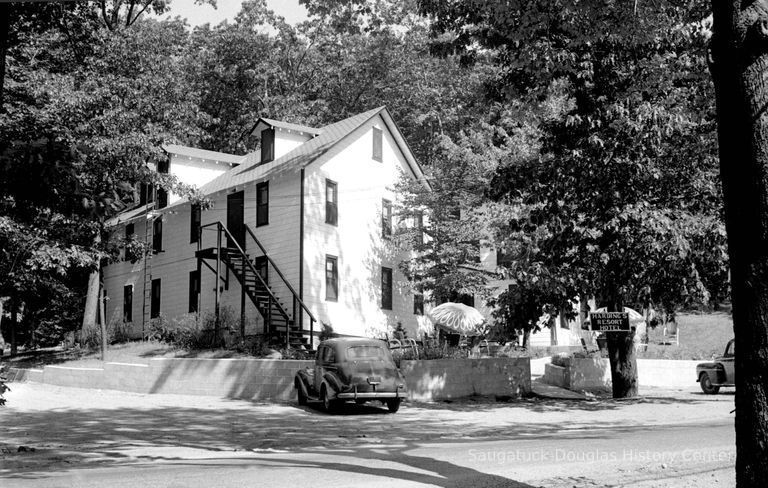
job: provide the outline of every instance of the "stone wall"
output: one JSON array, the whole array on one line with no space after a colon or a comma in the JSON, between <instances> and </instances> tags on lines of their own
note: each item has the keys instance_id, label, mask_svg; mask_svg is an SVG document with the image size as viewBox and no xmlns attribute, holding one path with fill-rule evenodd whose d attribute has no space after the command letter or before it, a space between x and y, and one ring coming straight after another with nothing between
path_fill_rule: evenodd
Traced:
<instances>
[{"instance_id":1,"label":"stone wall","mask_svg":"<svg viewBox=\"0 0 768 488\"><path fill-rule=\"evenodd\" d=\"M478 395L489 395L515 398L531 393L530 358L485 358L478 359L403 360L401 364L401 370L406 379L410 400L427 401L453 399Z\"/></svg>"},{"instance_id":2,"label":"stone wall","mask_svg":"<svg viewBox=\"0 0 768 488\"><path fill-rule=\"evenodd\" d=\"M287 401L296 398L293 383L295 373L299 370L313 365L313 361L254 359L204 359L161 358L148 360L148 364L105 363L103 368L83 368L56 366L47 366L42 370L9 370L9 381L32 381L61 386L115 390L142 393L189 394L259 401L264 400Z\"/></svg>"}]
</instances>

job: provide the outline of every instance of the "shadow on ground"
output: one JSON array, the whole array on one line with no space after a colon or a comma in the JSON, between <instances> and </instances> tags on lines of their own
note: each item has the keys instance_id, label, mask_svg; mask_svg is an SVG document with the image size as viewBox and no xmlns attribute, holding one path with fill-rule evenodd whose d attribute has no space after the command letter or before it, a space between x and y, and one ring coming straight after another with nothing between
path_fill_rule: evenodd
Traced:
<instances>
[{"instance_id":1,"label":"shadow on ground","mask_svg":"<svg viewBox=\"0 0 768 488\"><path fill-rule=\"evenodd\" d=\"M425 467L441 475L437 478L426 475L409 474L413 479L443 486L461 486L454 484L439 484L443 477L486 476L467 469L440 461L408 455L405 451L418 442L459 442L463 440L535 438L563 436L594 439L613 434L604 429L572 430L559 423L499 423L493 416L494 409L511 406L507 404L465 404L405 406L398 414L389 414L385 409L370 405L347 405L340 414L328 415L314 408L289 405L254 406L245 402L232 402L232 407L222 411L214 408L178 407L87 409L71 409L14 411L9 409L0 413L0 420L4 427L0 476L12 478L43 478L53 465L72 468L108 467L155 459L183 459L192 452L195 458L226 457L239 451L268 451L273 450L327 452L340 449L355 449L355 456L363 455L376 460L377 456L415 467ZM515 406L536 410L584 408L584 402L531 401L521 402ZM319 468L353 472L363 469L352 463L317 463ZM480 408L490 414L481 421L468 422L461 412L465 409L475 411ZM382 467L374 472L384 476L398 477L397 471ZM450 409L451 415L432 415L431 408ZM16 452L19 445L35 448L34 452ZM596 402L591 406L597 410L607 407ZM603 422L602 427L612 426Z\"/></svg>"}]
</instances>

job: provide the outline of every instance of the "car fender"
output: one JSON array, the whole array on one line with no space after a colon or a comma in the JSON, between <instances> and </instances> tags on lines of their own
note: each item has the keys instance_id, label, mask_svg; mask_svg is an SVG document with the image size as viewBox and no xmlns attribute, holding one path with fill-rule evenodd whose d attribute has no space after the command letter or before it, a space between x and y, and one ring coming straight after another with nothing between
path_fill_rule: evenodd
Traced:
<instances>
[{"instance_id":1,"label":"car fender","mask_svg":"<svg viewBox=\"0 0 768 488\"><path fill-rule=\"evenodd\" d=\"M296 373L294 382L296 389L301 389L302 393L306 396L310 396L309 377L306 371L303 370Z\"/></svg>"},{"instance_id":2,"label":"car fender","mask_svg":"<svg viewBox=\"0 0 768 488\"><path fill-rule=\"evenodd\" d=\"M340 392L343 388L343 383L335 373L331 372L325 372L323 376L324 383L335 393Z\"/></svg>"},{"instance_id":3,"label":"car fender","mask_svg":"<svg viewBox=\"0 0 768 488\"><path fill-rule=\"evenodd\" d=\"M704 363L697 365L696 371L697 371L696 381L698 382L701 376L701 374L705 372L709 374L711 379L714 384L722 384L725 380L725 372L724 368L721 363L713 362L708 363Z\"/></svg>"}]
</instances>

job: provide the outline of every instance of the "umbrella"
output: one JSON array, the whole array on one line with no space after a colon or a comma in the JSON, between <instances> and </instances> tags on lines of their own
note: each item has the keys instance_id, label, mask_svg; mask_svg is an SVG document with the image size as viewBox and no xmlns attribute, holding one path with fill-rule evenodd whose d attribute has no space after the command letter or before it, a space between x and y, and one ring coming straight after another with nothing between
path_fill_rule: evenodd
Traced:
<instances>
[{"instance_id":1,"label":"umbrella","mask_svg":"<svg viewBox=\"0 0 768 488\"><path fill-rule=\"evenodd\" d=\"M477 309L460 303L447 302L433 308L428 312L428 316L440 327L450 333L454 333L471 336L472 335L479 335L481 332L478 326L485 322L485 318Z\"/></svg>"}]
</instances>

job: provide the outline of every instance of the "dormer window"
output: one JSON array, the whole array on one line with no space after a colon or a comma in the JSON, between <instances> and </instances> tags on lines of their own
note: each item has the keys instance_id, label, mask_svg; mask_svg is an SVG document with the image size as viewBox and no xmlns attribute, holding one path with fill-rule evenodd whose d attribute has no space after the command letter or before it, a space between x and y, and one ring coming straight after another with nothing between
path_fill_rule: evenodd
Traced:
<instances>
[{"instance_id":1,"label":"dormer window","mask_svg":"<svg viewBox=\"0 0 768 488\"><path fill-rule=\"evenodd\" d=\"M274 160L274 152L275 132L275 128L269 128L261 131L261 164L265 163L270 162Z\"/></svg>"}]
</instances>

